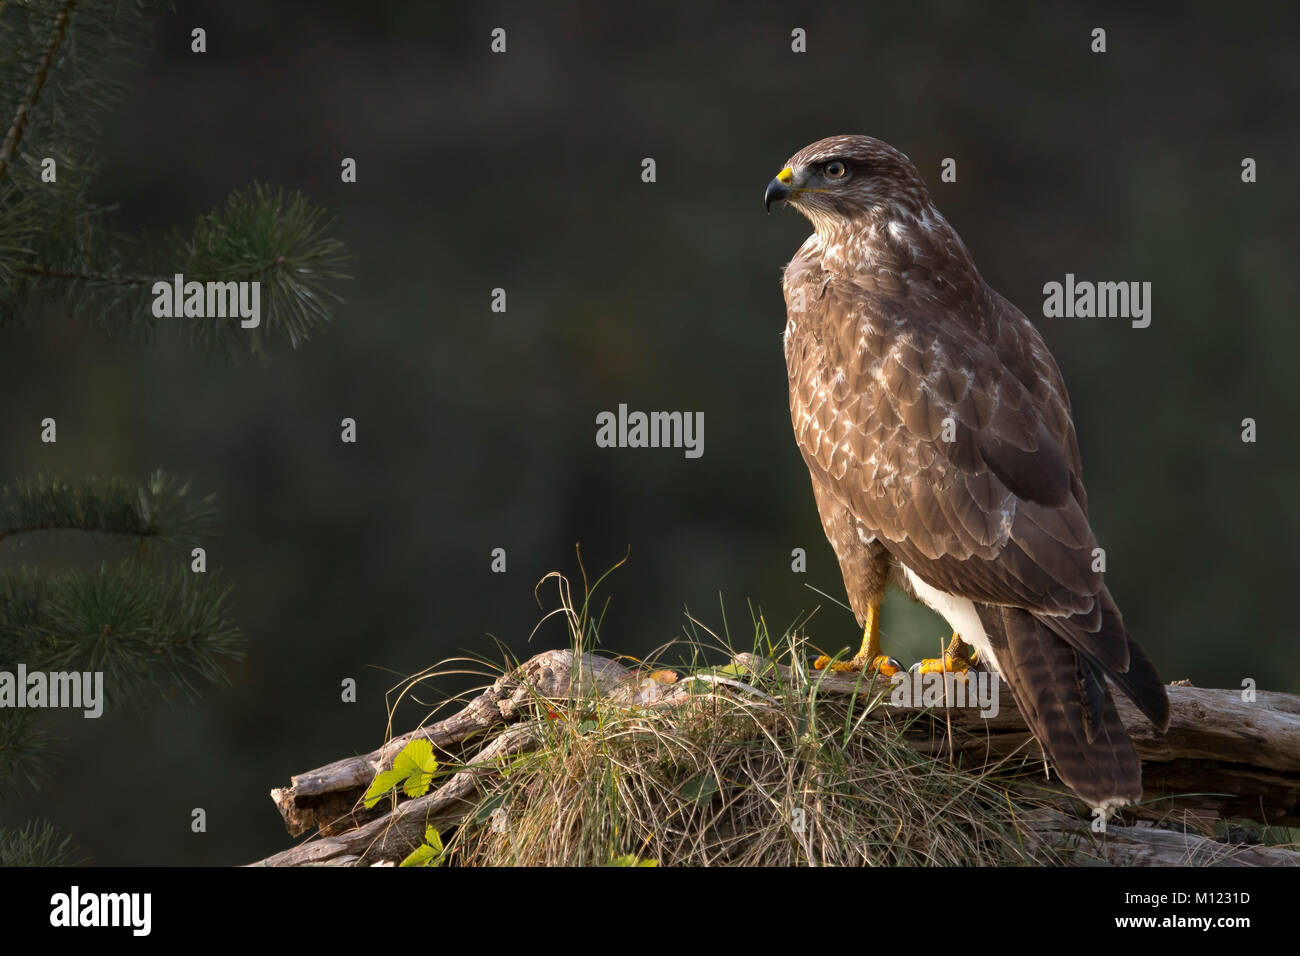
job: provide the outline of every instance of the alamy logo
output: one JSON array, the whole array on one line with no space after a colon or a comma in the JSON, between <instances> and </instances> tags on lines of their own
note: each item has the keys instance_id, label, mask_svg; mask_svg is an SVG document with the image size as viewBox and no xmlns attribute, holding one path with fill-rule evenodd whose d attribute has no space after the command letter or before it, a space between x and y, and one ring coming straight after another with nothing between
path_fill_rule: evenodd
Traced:
<instances>
[{"instance_id":1,"label":"alamy logo","mask_svg":"<svg viewBox=\"0 0 1300 956\"><path fill-rule=\"evenodd\" d=\"M201 282L185 280L183 274L177 273L171 283L164 280L154 283L152 290L154 297L152 313L156 318L187 317L238 317L242 328L256 328L260 323L260 281Z\"/></svg>"},{"instance_id":2,"label":"alamy logo","mask_svg":"<svg viewBox=\"0 0 1300 956\"><path fill-rule=\"evenodd\" d=\"M28 672L25 664L18 664L15 672L0 670L0 708L62 708L83 709L85 718L96 719L103 713L103 672Z\"/></svg>"},{"instance_id":3,"label":"alamy logo","mask_svg":"<svg viewBox=\"0 0 1300 956\"><path fill-rule=\"evenodd\" d=\"M946 706L956 708L978 708L981 718L995 718L999 712L999 678L994 672L974 670L962 674L950 672L927 672L909 671L895 674L891 680L890 704L895 707L926 708Z\"/></svg>"},{"instance_id":4,"label":"alamy logo","mask_svg":"<svg viewBox=\"0 0 1300 956\"><path fill-rule=\"evenodd\" d=\"M1093 282L1085 280L1076 281L1074 274L1066 273L1065 282L1049 281L1043 287L1044 300L1043 317L1090 318L1129 318L1133 328L1147 328L1151 322L1151 282Z\"/></svg>"},{"instance_id":5,"label":"alamy logo","mask_svg":"<svg viewBox=\"0 0 1300 956\"><path fill-rule=\"evenodd\" d=\"M602 448L682 448L686 458L700 458L704 450L703 433L704 427L703 412L656 411L648 413L640 411L628 411L627 404L619 404L617 412L602 411L596 415L596 445Z\"/></svg>"},{"instance_id":6,"label":"alamy logo","mask_svg":"<svg viewBox=\"0 0 1300 956\"><path fill-rule=\"evenodd\" d=\"M151 894L147 892L123 893L82 893L78 885L72 885L69 893L56 893L51 898L50 924L54 927L130 927L134 936L148 936L151 931Z\"/></svg>"}]
</instances>

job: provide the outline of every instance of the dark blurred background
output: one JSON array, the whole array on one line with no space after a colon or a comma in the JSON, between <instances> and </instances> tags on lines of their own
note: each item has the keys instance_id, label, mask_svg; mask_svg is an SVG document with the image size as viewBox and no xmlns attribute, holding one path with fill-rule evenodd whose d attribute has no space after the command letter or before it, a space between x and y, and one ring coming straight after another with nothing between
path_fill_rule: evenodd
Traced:
<instances>
[{"instance_id":1,"label":"dark blurred background","mask_svg":"<svg viewBox=\"0 0 1300 956\"><path fill-rule=\"evenodd\" d=\"M249 651L227 687L140 713L54 720L66 756L57 782L36 799L0 805L4 823L43 815L68 830L96 864L236 864L290 846L267 792L295 773L380 744L386 724L384 693L399 678L460 652L500 659L496 638L522 656L566 641L556 620L526 641L541 615L533 585L551 569L577 577L576 542L592 575L631 555L606 584L605 648L640 655L682 633L686 611L747 647L752 603L776 633L820 605L807 630L830 651L858 641L851 614L805 585L845 598L788 422L779 271L810 229L792 212L763 216L762 190L790 153L829 133L870 132L910 154L990 283L1037 321L1072 391L1095 530L1108 553L1110 589L1166 680L1300 691L1293 621L1297 532L1297 267L1300 29L1288 8L1189 3L1159 15L1128 5L1035 5L983 15L956 3L504 5L185 2L157 21L157 49L131 77L135 88L109 125L102 198L120 203L119 227L153 237L189 223L253 179L300 190L339 215L335 231L360 258L337 323L301 350L277 349L267 367L193 352L168 335L153 346L109 341L84 317L59 317L6 333L0 344L1 481L40 471L146 476L160 466L219 496L220 536L205 543L236 589L232 606ZM1154 320L1141 331L1118 319L1042 319L1042 285L1070 272L1082 279L1151 281ZM595 447L595 415L624 401L633 409L703 411L705 454ZM907 661L934 652L947 630L899 597L886 609L890 651ZM40 444L39 420L58 418L58 445ZM341 158L358 159L359 183L339 183ZM209 833L190 833L190 808L207 808ZM359 680L360 703L339 703L343 678ZM207 55L188 52L192 27L208 30ZM339 443L342 417L358 420L358 444ZM489 53L489 32L507 29L508 53ZM958 182L939 183L942 158L958 160ZM808 573L791 573L792 548L808 549ZM1088 51L1095 26L1107 29L1108 53ZM1241 183L1240 162L1258 160L1258 184ZM493 548L507 549L508 573L490 573ZM790 52L793 28L807 29L807 54ZM494 287L507 289L508 312L489 311ZM1258 443L1239 439L1246 416L1258 419ZM396 730L410 729L424 710L400 710ZM658 182L641 182L642 158L656 159Z\"/></svg>"}]
</instances>

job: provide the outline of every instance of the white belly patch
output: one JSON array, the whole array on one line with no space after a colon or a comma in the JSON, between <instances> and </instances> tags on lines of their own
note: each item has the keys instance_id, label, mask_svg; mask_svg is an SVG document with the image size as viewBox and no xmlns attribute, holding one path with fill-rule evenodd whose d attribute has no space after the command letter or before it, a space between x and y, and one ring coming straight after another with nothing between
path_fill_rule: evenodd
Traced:
<instances>
[{"instance_id":1,"label":"white belly patch","mask_svg":"<svg viewBox=\"0 0 1300 956\"><path fill-rule=\"evenodd\" d=\"M1000 667L972 601L937 589L929 585L907 567L902 568L916 595L921 602L942 616L957 634L979 652L981 660L986 661L1000 674Z\"/></svg>"}]
</instances>

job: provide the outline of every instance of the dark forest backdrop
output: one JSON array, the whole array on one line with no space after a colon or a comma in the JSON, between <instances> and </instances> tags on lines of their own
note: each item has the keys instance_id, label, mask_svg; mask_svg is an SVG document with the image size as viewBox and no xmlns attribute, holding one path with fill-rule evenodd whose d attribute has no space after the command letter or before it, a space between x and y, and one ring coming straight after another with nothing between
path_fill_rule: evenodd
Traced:
<instances>
[{"instance_id":1,"label":"dark forest backdrop","mask_svg":"<svg viewBox=\"0 0 1300 956\"><path fill-rule=\"evenodd\" d=\"M638 655L681 633L685 608L720 629L722 594L734 638L748 640L750 600L777 631L820 604L810 630L828 650L857 643L852 616L804 584L844 597L790 430L780 335L785 321L778 273L809 229L793 212L763 216L762 189L793 151L829 133L870 132L910 154L990 283L1035 319L1060 362L1073 398L1095 531L1108 553L1109 581L1130 626L1168 679L1300 691L1294 624L1300 390L1296 390L1300 30L1287 9L1185 4L1160 14L1121 5L1003 7L991 15L944 3L546 5L282 2L177 3L108 129L103 198L120 202L119 226L155 233L188 223L251 179L300 190L340 216L335 231L359 258L337 323L298 352L277 348L267 366L196 353L165 334L155 345L107 340L87 317L52 314L0 337L0 480L40 471L144 477L160 466L219 496L220 537L205 543L236 588L231 608L249 643L230 687L138 714L52 721L66 739L62 782L35 799L0 804L5 823L43 815L69 831L95 863L238 863L288 845L267 793L292 773L379 744L385 728L384 691L398 678L460 651L497 657L492 634L522 656L565 640L556 621L525 642L540 614L532 587L550 569L576 574L575 541L593 572L631 555L608 582L607 648ZM1139 331L1120 319L1041 319L1042 285L1065 276L1153 283L1153 324ZM596 448L595 415L618 406L704 412L705 454ZM899 658L933 652L944 633L936 618L895 614L884 621ZM360 703L338 703L342 678L360 680ZM208 810L209 834L190 834L189 811ZM358 420L358 444L339 443L339 420ZM339 182L339 161L357 158L359 183ZM208 30L208 53L188 52L192 27ZM58 444L38 440L43 417L58 418ZM808 573L790 573L793 547L808 548ZM489 32L507 29L508 53L489 53ZM1258 160L1259 183L1241 183L1242 157ZM958 182L939 183L942 158L958 160ZM1091 54L1089 32L1105 27L1109 52ZM489 553L507 548L508 573L490 573ZM807 29L808 53L790 52L792 28ZM1258 443L1239 439L1246 416L1258 419ZM658 182L641 182L642 158L656 159ZM488 309L495 287L507 289L505 314Z\"/></svg>"}]
</instances>

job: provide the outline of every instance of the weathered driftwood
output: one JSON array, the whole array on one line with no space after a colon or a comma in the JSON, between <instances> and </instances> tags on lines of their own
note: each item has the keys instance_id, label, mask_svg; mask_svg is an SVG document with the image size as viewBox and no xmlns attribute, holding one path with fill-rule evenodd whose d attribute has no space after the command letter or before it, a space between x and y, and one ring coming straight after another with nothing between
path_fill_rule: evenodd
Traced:
<instances>
[{"instance_id":1,"label":"weathered driftwood","mask_svg":"<svg viewBox=\"0 0 1300 956\"><path fill-rule=\"evenodd\" d=\"M495 773L498 759L535 747L538 739L529 723L500 732L475 755L462 759L467 767L428 795L394 805L388 800L369 812L361 808L361 796L377 772L390 767L394 757L411 738L423 735L442 751L461 749L476 737L510 724L552 703L598 698L617 706L676 707L700 692L700 680L763 705L773 698L756 684L775 677L777 684L813 680L821 694L856 694L863 702L880 700L870 713L872 719L892 721L919 751L946 756L970 770L992 765L1041 767L1041 753L1003 685L996 715L985 718L973 707L890 706L891 689L886 680L834 673L796 672L748 654L738 654L732 663L753 676L754 683L709 674L675 682L658 672L647 675L606 658L557 649L537 655L502 677L454 716L393 739L368 755L343 759L292 778L292 786L271 792L291 835L301 835L316 827L321 837L270 857L257 865L363 865L400 859L421 842L426 824L442 828L460 820L474 807L478 776ZM1237 691L1170 686L1172 720L1167 734L1160 736L1122 695L1116 695L1118 709L1143 763L1146 795L1136 817L1179 821L1180 830L1111 824L1099 840L1087 828L1086 807L1062 793L1063 814L1036 818L1029 830L1051 846L1123 864L1222 862L1265 866L1300 860L1299 854L1269 848L1229 846L1185 830L1206 828L1217 819L1242 817L1275 825L1300 826L1300 697L1262 691L1248 704Z\"/></svg>"},{"instance_id":2,"label":"weathered driftwood","mask_svg":"<svg viewBox=\"0 0 1300 956\"><path fill-rule=\"evenodd\" d=\"M1240 691L1170 685L1171 720L1167 733L1159 733L1124 695L1115 693L1116 707L1143 764L1144 806L1134 811L1140 816L1159 819L1174 810L1193 813L1204 820L1243 817L1273 825L1300 826L1300 698L1282 693L1257 692L1253 702L1242 702ZM883 706L872 713L878 720L922 717L905 725L904 734L917 749L937 755L950 753L972 769L1019 754L1041 762L1041 751L1026 727L1007 687L1001 684L997 716L985 720L972 708L923 709ZM849 693L861 684L855 675L830 674L821 679L822 693ZM774 666L741 653L735 661L746 669L759 670ZM786 679L791 679L788 669L778 668Z\"/></svg>"},{"instance_id":3,"label":"weathered driftwood","mask_svg":"<svg viewBox=\"0 0 1300 956\"><path fill-rule=\"evenodd\" d=\"M1123 826L1111 821L1104 834L1095 834L1074 815L1044 808L1018 820L1022 833L1052 848L1070 863L1104 863L1125 866L1300 866L1300 853L1278 847L1227 844L1193 832L1172 830L1150 825Z\"/></svg>"},{"instance_id":4,"label":"weathered driftwood","mask_svg":"<svg viewBox=\"0 0 1300 956\"><path fill-rule=\"evenodd\" d=\"M476 793L475 776L481 773L491 773L494 760L524 752L536 744L535 734L529 726L505 730L481 751L474 762L483 768L462 770L432 793L405 801L392 810L352 829L306 843L263 860L259 865L272 866L325 865L357 865L402 859L422 843L425 827L432 826L441 829L464 818L475 806L469 798Z\"/></svg>"},{"instance_id":5,"label":"weathered driftwood","mask_svg":"<svg viewBox=\"0 0 1300 956\"><path fill-rule=\"evenodd\" d=\"M427 737L437 749L446 749L518 719L525 704L537 699L566 699L590 696L607 696L628 678L629 671L614 660L584 654L583 667L575 671L573 653L567 649L540 653L502 677L460 711L447 719L394 738L370 754L340 759L315 770L294 776L290 787L270 791L291 835L300 836L315 827L327 835L350 830L369 817L355 812L359 797L379 770L390 768L394 757L412 738Z\"/></svg>"}]
</instances>

